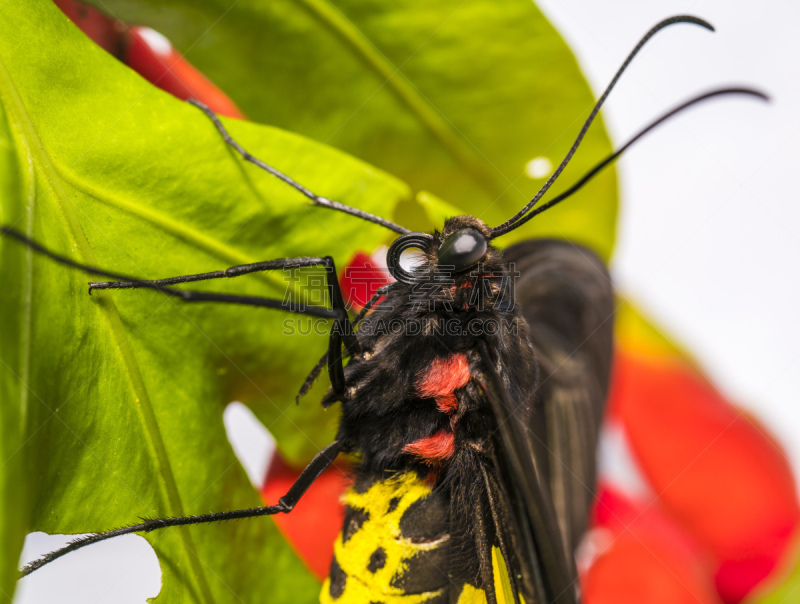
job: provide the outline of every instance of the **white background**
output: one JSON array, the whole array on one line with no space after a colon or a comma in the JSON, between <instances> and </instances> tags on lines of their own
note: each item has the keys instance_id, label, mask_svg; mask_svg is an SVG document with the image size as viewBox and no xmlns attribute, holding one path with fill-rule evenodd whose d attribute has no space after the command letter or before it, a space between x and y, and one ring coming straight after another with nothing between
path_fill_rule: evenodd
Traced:
<instances>
[{"instance_id":1,"label":"white background","mask_svg":"<svg viewBox=\"0 0 800 604\"><path fill-rule=\"evenodd\" d=\"M774 99L767 105L741 97L729 97L697 106L637 144L619 163L622 202L613 272L619 287L642 305L671 334L694 354L721 390L765 422L787 449L796 472L800 469L800 308L800 199L796 183L800 159L800 2L792 0L664 2L600 2L589 0L545 0L538 3L574 50L595 92L599 94L640 35L662 18L677 14L693 14L709 20L717 30L715 34L691 25L674 25L658 35L635 60L605 105L604 116L613 141L619 146L655 116L699 92L733 84L745 84L765 91Z\"/></svg>"},{"instance_id":2,"label":"white background","mask_svg":"<svg viewBox=\"0 0 800 604\"><path fill-rule=\"evenodd\" d=\"M721 389L764 421L787 449L796 472L800 467L800 396L800 323L796 316L800 290L800 211L796 185L800 148L800 0L666 2L661 1L542 0L539 4L575 51L596 93L600 92L639 37L661 18L687 12L710 20L719 31L714 35L691 25L672 26L658 36L635 61L607 103L603 116L617 146L658 114L693 95L721 85L745 84L761 88L774 98L770 105L733 97L697 107L640 143L619 164L622 199L619 238L613 269L616 282L695 355ZM158 592L159 572L155 557L140 537L127 542L96 546L36 573L17 597L15 602L140 602ZM55 547L37 540L26 552L26 559ZM246 448L263 438L245 427ZM77 573L94 567L93 578L82 580Z\"/></svg>"}]
</instances>

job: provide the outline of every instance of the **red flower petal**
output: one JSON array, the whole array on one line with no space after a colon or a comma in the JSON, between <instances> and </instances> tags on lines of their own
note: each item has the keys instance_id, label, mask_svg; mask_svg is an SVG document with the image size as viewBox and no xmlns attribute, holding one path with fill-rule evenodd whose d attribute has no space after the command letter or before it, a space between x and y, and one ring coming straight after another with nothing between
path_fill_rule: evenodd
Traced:
<instances>
[{"instance_id":1,"label":"red flower petal","mask_svg":"<svg viewBox=\"0 0 800 604\"><path fill-rule=\"evenodd\" d=\"M228 97L174 49L165 38L150 28L130 27L104 14L96 9L75 0L55 0L60 9L89 37L100 46L133 69L146 79L163 90L183 100L193 98L202 101L218 114L243 119L244 115Z\"/></svg>"},{"instance_id":2,"label":"red flower petal","mask_svg":"<svg viewBox=\"0 0 800 604\"><path fill-rule=\"evenodd\" d=\"M120 58L122 50L126 43L126 29L123 24L106 15L95 8L73 0L53 0L59 9L93 41L115 57Z\"/></svg>"},{"instance_id":3,"label":"red flower petal","mask_svg":"<svg viewBox=\"0 0 800 604\"><path fill-rule=\"evenodd\" d=\"M620 535L624 533L641 534L668 545L671 550L680 555L686 560L695 559L699 568L706 565L702 559L705 554L699 544L669 514L657 501L644 501L626 495L609 484L600 483L598 493L592 512L592 526L607 529L615 535Z\"/></svg>"},{"instance_id":4,"label":"red flower petal","mask_svg":"<svg viewBox=\"0 0 800 604\"><path fill-rule=\"evenodd\" d=\"M244 115L228 97L172 47L166 39L149 28L133 27L130 31L129 44L124 60L129 66L150 82L180 99L184 100L192 98L202 101L218 114L243 119Z\"/></svg>"},{"instance_id":5,"label":"red flower petal","mask_svg":"<svg viewBox=\"0 0 800 604\"><path fill-rule=\"evenodd\" d=\"M333 557L333 544L342 527L344 519L344 509L340 502L340 497L348 485L347 475L334 464L324 471L308 490L290 514L281 514L271 517L276 523L279 529L316 577L322 581L328 574ZM265 504L274 505L288 490L300 474L300 470L291 469L276 451L273 457L261 493Z\"/></svg>"},{"instance_id":6,"label":"red flower petal","mask_svg":"<svg viewBox=\"0 0 800 604\"><path fill-rule=\"evenodd\" d=\"M390 282L390 275L385 269L377 265L366 252L357 252L346 267L340 280L343 296L347 304L360 309L365 305L376 292L378 288Z\"/></svg>"},{"instance_id":7,"label":"red flower petal","mask_svg":"<svg viewBox=\"0 0 800 604\"><path fill-rule=\"evenodd\" d=\"M664 504L715 557L717 562L716 581L719 592L725 602L738 602L773 570L783 555L800 517L793 476L782 451L751 419L729 404L687 364L674 357L651 357L618 354L612 391L613 406L625 425L631 445L646 476Z\"/></svg>"},{"instance_id":8,"label":"red flower petal","mask_svg":"<svg viewBox=\"0 0 800 604\"><path fill-rule=\"evenodd\" d=\"M712 604L720 602L712 585L693 568L692 564L657 540L644 536L635 537L629 534L622 534L597 560L581 579L585 604Z\"/></svg>"},{"instance_id":9,"label":"red flower petal","mask_svg":"<svg viewBox=\"0 0 800 604\"><path fill-rule=\"evenodd\" d=\"M595 527L586 538L602 551L588 569L581 573L581 583L586 604L682 604L717 604L719 600L712 582L707 562L697 544L660 508L631 500L607 487L601 487L595 509Z\"/></svg>"}]
</instances>

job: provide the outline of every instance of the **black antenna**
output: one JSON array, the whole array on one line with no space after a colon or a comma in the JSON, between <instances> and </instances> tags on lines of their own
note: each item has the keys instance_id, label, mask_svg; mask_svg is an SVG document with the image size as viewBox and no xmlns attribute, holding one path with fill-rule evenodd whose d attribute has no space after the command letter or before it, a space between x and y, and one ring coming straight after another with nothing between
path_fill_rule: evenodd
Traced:
<instances>
[{"instance_id":1,"label":"black antenna","mask_svg":"<svg viewBox=\"0 0 800 604\"><path fill-rule=\"evenodd\" d=\"M206 105L196 99L189 99L188 102L202 110L212 121L226 143L239 153L243 159L261 168L290 186L308 198L316 205L343 212L384 227L400 234L407 234L411 231L388 220L372 214L327 198L319 196L314 193L287 175L252 155L233 139L214 112Z\"/></svg>"},{"instance_id":2,"label":"black antenna","mask_svg":"<svg viewBox=\"0 0 800 604\"><path fill-rule=\"evenodd\" d=\"M492 229L490 235L492 239L501 236L516 227L512 226L523 217L541 198L549 189L565 168L578 148L590 126L610 93L625 70L644 45L659 31L673 24L680 23L687 23L699 25L713 32L713 26L704 20L697 17L686 15L679 15L661 21L648 31L630 53L616 73L607 87L594 106L573 144L563 160L530 202L517 213L508 220Z\"/></svg>"},{"instance_id":3,"label":"black antenna","mask_svg":"<svg viewBox=\"0 0 800 604\"><path fill-rule=\"evenodd\" d=\"M632 145L648 133L667 120L686 109L696 104L717 96L733 94L739 94L756 97L765 101L771 100L767 95L757 90L748 88L726 88L713 90L695 97L672 109L655 120L635 135L616 151L597 164L574 184L548 202L525 215L502 234L509 232L521 226L537 215L556 205L579 190L607 165L613 162Z\"/></svg>"}]
</instances>

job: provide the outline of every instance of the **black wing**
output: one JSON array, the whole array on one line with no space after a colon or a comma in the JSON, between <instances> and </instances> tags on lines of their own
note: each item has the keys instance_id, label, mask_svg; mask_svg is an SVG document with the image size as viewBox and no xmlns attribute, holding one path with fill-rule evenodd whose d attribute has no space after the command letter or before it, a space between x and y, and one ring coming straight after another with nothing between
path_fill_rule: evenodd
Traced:
<instances>
[{"instance_id":1,"label":"black wing","mask_svg":"<svg viewBox=\"0 0 800 604\"><path fill-rule=\"evenodd\" d=\"M506 532L520 566L521 584L515 581L528 600L539 602L572 602L577 601L576 576L572 554L583 531L594 494L596 445L607 393L612 352L613 296L609 274L597 256L582 246L554 240L534 240L512 246L503 253L510 269L516 273L516 302L529 327L529 335L541 372L533 400L527 402L533 410L529 426L518 418L519 401L513 401L496 369L497 365L492 351L483 343L480 348L481 365L478 378L491 405L499 428L494 438L497 483L486 485L507 525L493 519L499 536Z\"/></svg>"},{"instance_id":2,"label":"black wing","mask_svg":"<svg viewBox=\"0 0 800 604\"><path fill-rule=\"evenodd\" d=\"M510 247L504 251L504 257L517 273L515 299L529 326L531 339L540 368L541 377L534 404L533 428L535 453L549 486L565 550L572 553L585 529L589 508L593 500L596 474L596 445L608 390L612 351L614 303L610 278L604 263L589 249L572 243L554 240L531 240Z\"/></svg>"}]
</instances>

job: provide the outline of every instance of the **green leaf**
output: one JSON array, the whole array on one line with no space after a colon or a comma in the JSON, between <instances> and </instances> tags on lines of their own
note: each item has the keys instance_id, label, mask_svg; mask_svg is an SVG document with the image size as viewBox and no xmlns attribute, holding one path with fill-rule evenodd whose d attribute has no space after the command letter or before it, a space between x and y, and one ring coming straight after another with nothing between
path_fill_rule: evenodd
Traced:
<instances>
[{"instance_id":1,"label":"green leaf","mask_svg":"<svg viewBox=\"0 0 800 604\"><path fill-rule=\"evenodd\" d=\"M524 205L545 181L526 177L524 169L531 158L547 157L554 167L566 153L595 100L567 46L530 0L446 1L304 0L241 0L232 4L227 0L96 0L96 6L127 22L151 26L168 37L182 53L233 98L251 119L302 133L349 152L404 179L415 190L426 190L494 226L506 220ZM616 205L616 183L613 170L607 170L575 197L500 240L502 246L533 235L552 235L588 243L607 258L612 250ZM594 125L554 192L566 188L611 150L600 122Z\"/></svg>"},{"instance_id":2,"label":"green leaf","mask_svg":"<svg viewBox=\"0 0 800 604\"><path fill-rule=\"evenodd\" d=\"M1 592L10 600L23 536L33 529L56 533L97 531L135 522L141 516L181 515L256 506L260 502L227 443L221 411L230 400L260 401L261 417L292 459L302 459L331 442L336 414L325 414L314 400L295 407L293 395L326 346L326 335L282 336L289 313L228 305L185 305L151 291L99 291L87 296L87 276L58 265L5 237L0 240L0 312L4 325L0 333L0 485L3 507L0 531ZM50 2L4 3L0 17L0 224L11 225L73 260L144 278L173 276L273 258L331 254L341 268L359 246L374 247L387 239L387 231L342 214L309 206L301 195L232 154L202 112L152 87L84 37ZM268 593L270 602L313 601L320 587L268 519L159 531L148 536L162 564L164 602L256 601ZM411 194L404 184L346 155L284 131L233 121L229 129L247 148L326 196L380 214ZM284 297L287 274L244 276L234 282L197 284L193 289Z\"/></svg>"}]
</instances>

